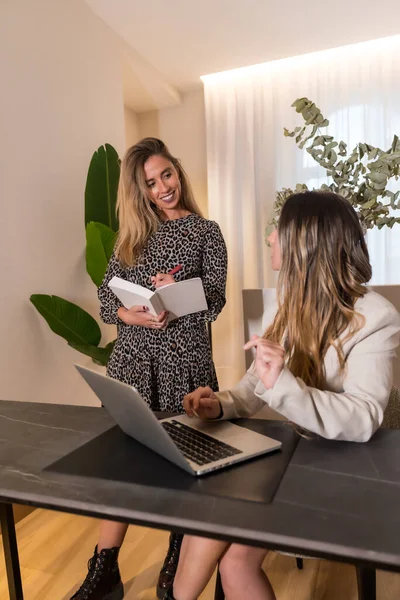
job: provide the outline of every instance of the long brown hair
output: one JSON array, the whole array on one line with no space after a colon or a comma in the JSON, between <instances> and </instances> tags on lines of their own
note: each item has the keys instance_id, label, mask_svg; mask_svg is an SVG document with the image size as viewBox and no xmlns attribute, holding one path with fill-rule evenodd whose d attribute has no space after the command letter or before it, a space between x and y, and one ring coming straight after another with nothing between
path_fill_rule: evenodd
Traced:
<instances>
[{"instance_id":1,"label":"long brown hair","mask_svg":"<svg viewBox=\"0 0 400 600\"><path fill-rule=\"evenodd\" d=\"M150 236L158 230L160 223L160 219L150 200L148 188L145 181L144 166L146 162L151 156L158 155L162 156L170 162L177 171L181 184L181 193L180 206L191 213L203 216L195 201L189 180L179 160L171 154L164 142L156 138L149 137L143 139L127 150L122 161L117 200L117 211L119 219L119 231L115 251L117 258L124 267L133 266L144 248Z\"/></svg>"},{"instance_id":2,"label":"long brown hair","mask_svg":"<svg viewBox=\"0 0 400 600\"><path fill-rule=\"evenodd\" d=\"M372 271L361 225L356 213L348 201L334 193L322 191L296 193L289 197L282 208L278 223L278 236L281 252L281 265L278 282L278 310L274 321L264 334L265 338L278 343L284 343L287 354L288 367L295 376L299 377L308 385L322 389L325 381L324 358L329 347L333 345L337 351L340 367L344 370L345 360L340 336L346 331L345 339L351 337L364 323L354 309L355 301L366 293L365 284L371 279Z\"/></svg>"}]
</instances>

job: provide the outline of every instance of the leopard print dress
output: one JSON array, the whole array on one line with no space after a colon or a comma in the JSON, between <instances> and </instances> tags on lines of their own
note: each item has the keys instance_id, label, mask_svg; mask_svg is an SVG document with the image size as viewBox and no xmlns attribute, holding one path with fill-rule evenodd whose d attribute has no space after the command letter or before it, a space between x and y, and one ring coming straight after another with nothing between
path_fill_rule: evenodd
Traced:
<instances>
[{"instance_id":1,"label":"leopard print dress","mask_svg":"<svg viewBox=\"0 0 400 600\"><path fill-rule=\"evenodd\" d=\"M151 236L136 266L128 268L122 268L116 257L112 256L104 279L97 293L101 304L100 315L105 323L117 325L117 340L107 366L107 375L135 387L153 410L182 412L183 396L200 386L209 386L215 391L219 390L207 332L206 321L214 321L224 306L227 268L227 256L225 244L219 227L216 223L194 214L185 217L160 223L158 231ZM150 278L158 272L166 273L180 263L184 268L174 276L176 281L197 277L202 279L209 310L173 320L164 331L144 327L127 325L118 318L117 311L121 304L107 285L112 277L117 276L153 290Z\"/></svg>"}]
</instances>

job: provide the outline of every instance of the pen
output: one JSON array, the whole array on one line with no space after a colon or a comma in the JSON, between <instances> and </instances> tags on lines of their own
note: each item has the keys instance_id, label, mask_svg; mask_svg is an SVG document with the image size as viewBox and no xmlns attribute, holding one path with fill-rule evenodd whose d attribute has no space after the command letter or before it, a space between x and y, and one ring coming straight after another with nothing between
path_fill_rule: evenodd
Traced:
<instances>
[{"instance_id":1,"label":"pen","mask_svg":"<svg viewBox=\"0 0 400 600\"><path fill-rule=\"evenodd\" d=\"M178 272L183 268L183 265L180 264L178 265L168 272L169 275L174 275Z\"/></svg>"}]
</instances>

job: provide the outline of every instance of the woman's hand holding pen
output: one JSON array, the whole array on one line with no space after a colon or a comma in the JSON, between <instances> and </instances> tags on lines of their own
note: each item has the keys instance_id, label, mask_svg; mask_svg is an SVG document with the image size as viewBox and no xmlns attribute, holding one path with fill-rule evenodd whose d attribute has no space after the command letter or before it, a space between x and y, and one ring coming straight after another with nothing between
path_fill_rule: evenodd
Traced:
<instances>
[{"instance_id":1,"label":"woman's hand holding pen","mask_svg":"<svg viewBox=\"0 0 400 600\"><path fill-rule=\"evenodd\" d=\"M154 287L157 289L170 284L175 283L174 275L182 269L182 265L178 265L167 273L157 273L156 276L151 277L151 281Z\"/></svg>"},{"instance_id":2,"label":"woman's hand holding pen","mask_svg":"<svg viewBox=\"0 0 400 600\"><path fill-rule=\"evenodd\" d=\"M203 419L215 419L219 417L222 411L220 403L210 387L199 387L193 392L188 394L184 397L183 404L184 409L188 416L191 417L196 416Z\"/></svg>"},{"instance_id":3,"label":"woman's hand holding pen","mask_svg":"<svg viewBox=\"0 0 400 600\"><path fill-rule=\"evenodd\" d=\"M167 326L168 312L164 311L158 315L152 315L147 306L132 306L129 310L124 307L120 307L117 313L119 318L128 325L144 326L153 329L165 329Z\"/></svg>"},{"instance_id":4,"label":"woman's hand holding pen","mask_svg":"<svg viewBox=\"0 0 400 600\"><path fill-rule=\"evenodd\" d=\"M285 357L285 349L279 345L256 335L253 335L251 340L244 345L244 349L248 350L255 347L255 358L254 362L257 375L264 385L265 389L271 389L275 384L280 374L284 367Z\"/></svg>"},{"instance_id":5,"label":"woman's hand holding pen","mask_svg":"<svg viewBox=\"0 0 400 600\"><path fill-rule=\"evenodd\" d=\"M173 276L169 274L157 273L157 275L152 277L151 276L151 281L154 287L157 289L175 282L175 280Z\"/></svg>"}]
</instances>

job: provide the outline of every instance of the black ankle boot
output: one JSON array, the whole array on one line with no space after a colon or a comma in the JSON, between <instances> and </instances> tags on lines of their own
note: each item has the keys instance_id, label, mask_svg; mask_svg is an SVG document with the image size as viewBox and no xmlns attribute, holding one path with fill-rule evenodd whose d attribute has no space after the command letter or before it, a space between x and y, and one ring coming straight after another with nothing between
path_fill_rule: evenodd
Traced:
<instances>
[{"instance_id":1,"label":"black ankle boot","mask_svg":"<svg viewBox=\"0 0 400 600\"><path fill-rule=\"evenodd\" d=\"M119 548L104 549L98 554L96 545L93 557L88 562L88 573L84 581L78 591L72 596L70 600L122 600L124 597L124 590L120 575L118 564L118 560Z\"/></svg>"},{"instance_id":2,"label":"black ankle boot","mask_svg":"<svg viewBox=\"0 0 400 600\"><path fill-rule=\"evenodd\" d=\"M166 598L173 598L172 593L172 587L178 564L180 551L183 535L170 533L169 548L162 568L160 572L157 587L157 598L160 600ZM165 596L166 593L171 593L171 596Z\"/></svg>"}]
</instances>

